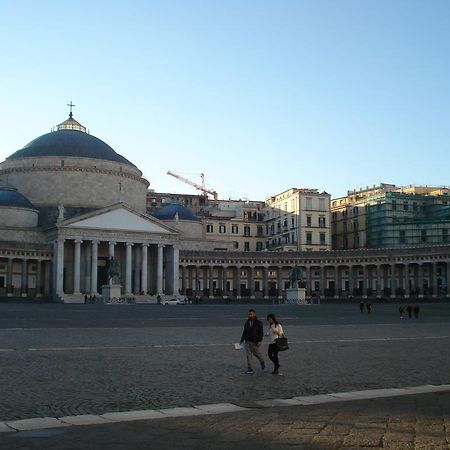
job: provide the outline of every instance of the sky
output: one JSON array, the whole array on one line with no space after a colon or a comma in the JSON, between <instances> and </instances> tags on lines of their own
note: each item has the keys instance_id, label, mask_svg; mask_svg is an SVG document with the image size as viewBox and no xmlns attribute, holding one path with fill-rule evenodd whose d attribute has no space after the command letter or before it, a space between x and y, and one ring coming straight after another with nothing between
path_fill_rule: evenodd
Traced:
<instances>
[{"instance_id":1,"label":"sky","mask_svg":"<svg viewBox=\"0 0 450 450\"><path fill-rule=\"evenodd\" d=\"M316 188L338 198L349 190L380 183L450 185L450 1L446 0L255 0L107 0L57 0L0 0L0 161L67 118L69 101L75 103L74 117L95 135L138 166L156 191L194 193L194 189L165 174L169 169L197 182L204 172L207 186L216 190L221 198L247 198L259 201L292 187Z\"/></svg>"}]
</instances>

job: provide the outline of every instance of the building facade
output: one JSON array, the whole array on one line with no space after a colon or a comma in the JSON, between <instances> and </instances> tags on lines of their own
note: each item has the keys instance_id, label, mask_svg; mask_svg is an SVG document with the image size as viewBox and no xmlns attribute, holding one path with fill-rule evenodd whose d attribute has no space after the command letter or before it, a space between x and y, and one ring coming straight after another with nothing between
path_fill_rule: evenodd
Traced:
<instances>
[{"instance_id":1,"label":"building facade","mask_svg":"<svg viewBox=\"0 0 450 450\"><path fill-rule=\"evenodd\" d=\"M332 200L332 232L334 249L379 248L395 248L414 245L431 245L447 244L450 231L450 203L449 190L445 188L416 186L400 187L394 185L382 184L381 185L357 191L349 191L347 196Z\"/></svg>"}]
</instances>

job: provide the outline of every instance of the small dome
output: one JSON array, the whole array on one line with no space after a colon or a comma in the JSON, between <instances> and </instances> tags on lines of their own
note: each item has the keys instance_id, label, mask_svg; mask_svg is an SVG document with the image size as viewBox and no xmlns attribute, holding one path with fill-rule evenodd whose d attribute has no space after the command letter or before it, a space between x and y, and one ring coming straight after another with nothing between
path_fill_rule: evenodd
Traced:
<instances>
[{"instance_id":1,"label":"small dome","mask_svg":"<svg viewBox=\"0 0 450 450\"><path fill-rule=\"evenodd\" d=\"M166 204L160 209L154 212L152 215L161 220L176 220L177 214L179 220L186 220L197 221L198 219L192 210L189 208L180 204Z\"/></svg>"},{"instance_id":2,"label":"small dome","mask_svg":"<svg viewBox=\"0 0 450 450\"><path fill-rule=\"evenodd\" d=\"M24 208L35 209L31 202L23 195L13 188L7 187L0 187L0 207L20 207Z\"/></svg>"}]
</instances>

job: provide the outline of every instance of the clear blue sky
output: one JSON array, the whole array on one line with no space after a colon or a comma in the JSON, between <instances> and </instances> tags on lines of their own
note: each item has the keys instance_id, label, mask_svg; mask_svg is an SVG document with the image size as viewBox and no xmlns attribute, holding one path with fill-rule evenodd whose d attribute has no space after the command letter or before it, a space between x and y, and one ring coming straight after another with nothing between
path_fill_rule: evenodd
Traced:
<instances>
[{"instance_id":1,"label":"clear blue sky","mask_svg":"<svg viewBox=\"0 0 450 450\"><path fill-rule=\"evenodd\" d=\"M75 102L75 118L139 167L156 191L192 192L191 188L164 174L169 169L197 179L202 171L221 197L246 197L259 200L290 187L315 187L340 197L350 189L381 182L450 185L450 0L309 0L253 0L67 1L1 0L0 5L0 82L1 160L67 117L66 102Z\"/></svg>"}]
</instances>

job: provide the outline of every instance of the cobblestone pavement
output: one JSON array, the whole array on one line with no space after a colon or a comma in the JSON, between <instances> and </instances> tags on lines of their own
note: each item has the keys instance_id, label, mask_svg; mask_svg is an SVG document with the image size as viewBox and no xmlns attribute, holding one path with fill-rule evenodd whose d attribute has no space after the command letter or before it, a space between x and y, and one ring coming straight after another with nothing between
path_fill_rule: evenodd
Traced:
<instances>
[{"instance_id":1,"label":"cobblestone pavement","mask_svg":"<svg viewBox=\"0 0 450 450\"><path fill-rule=\"evenodd\" d=\"M283 323L291 343L291 350L280 355L284 377L276 377L258 371L252 376L244 376L245 360L243 353L233 349L232 343L239 340L247 306L203 306L161 307L149 305L118 306L88 305L16 305L0 304L0 421L31 417L60 416L228 402L253 407L258 400L342 391L448 383L450 370L448 351L450 340L450 307L444 304L422 305L422 316L418 321L398 320L397 305L376 305L373 315L360 315L358 305L324 305L304 308L283 306L257 306L261 317L273 310Z\"/></svg>"},{"instance_id":2,"label":"cobblestone pavement","mask_svg":"<svg viewBox=\"0 0 450 450\"><path fill-rule=\"evenodd\" d=\"M89 426L5 434L0 441L0 450L91 450L106 449L110 450L129 449L137 450L158 449L194 449L198 450L263 449L285 450L290 449L346 449L437 450L450 448L450 392L362 401L354 401L312 406L273 408L218 415L190 417Z\"/></svg>"}]
</instances>

